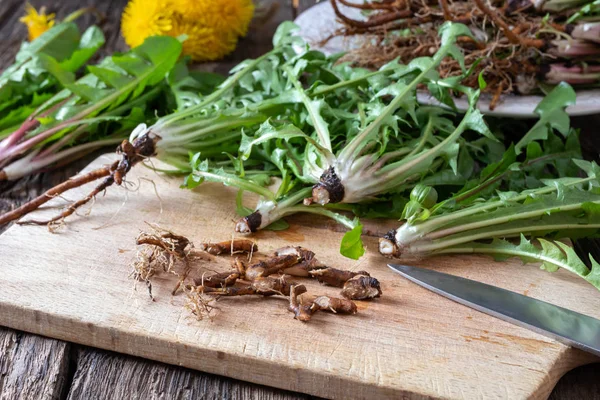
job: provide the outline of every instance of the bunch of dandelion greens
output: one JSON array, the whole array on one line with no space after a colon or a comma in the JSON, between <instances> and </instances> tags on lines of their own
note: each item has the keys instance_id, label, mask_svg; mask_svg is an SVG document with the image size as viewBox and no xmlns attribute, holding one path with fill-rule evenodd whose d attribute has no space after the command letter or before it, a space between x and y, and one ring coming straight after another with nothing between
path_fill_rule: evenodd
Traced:
<instances>
[{"instance_id":1,"label":"bunch of dandelion greens","mask_svg":"<svg viewBox=\"0 0 600 400\"><path fill-rule=\"evenodd\" d=\"M189 153L195 151L214 152L217 159L223 158L221 145L231 147L227 142L241 135L240 128L256 125L268 119L267 110L284 107L285 101L275 96L276 90L259 89L266 94L257 98L250 93L246 77L259 68L268 70L271 57L291 57L296 54L291 45L299 40L289 35L289 29L282 29L275 42L282 42L273 51L257 59L240 64L231 76L206 96L191 91L199 85L185 69L183 64L177 63L182 47L179 40L166 36L150 37L140 46L125 54L115 54L96 67L90 69L90 73L76 81L51 58L46 58L47 65L66 88L59 95L73 100L60 105L66 111L54 111L64 119L60 121L52 119L50 123L38 129L30 142L21 142L12 150L13 154L34 142L39 143L58 136L58 141L79 134L77 126L120 119L112 113L124 107L129 107L163 82L166 75L170 73L178 75L169 81L176 104L181 107L180 111L158 119L152 126L142 122L129 131L131 141L124 140L118 148L122 158L110 165L72 179L49 190L41 196L15 210L0 216L0 224L16 219L36 209L47 201L65 191L92 181L102 180L98 186L86 197L68 207L59 215L47 221L27 221L23 223L46 224L61 221L114 183L120 185L131 168L141 161L153 157L164 160L175 168L168 172L189 171ZM270 77L264 76L265 86L269 85Z\"/></svg>"},{"instance_id":2,"label":"bunch of dandelion greens","mask_svg":"<svg viewBox=\"0 0 600 400\"><path fill-rule=\"evenodd\" d=\"M462 254L477 253L491 255L500 260L517 256L525 262L541 262L544 269L552 271L562 268L578 275L600 290L600 265L590 256L590 267L578 257L573 249L559 240L596 236L600 229L600 168L594 163L579 159L579 145L576 132L568 130L568 116L562 127L567 137L565 145L548 131L540 137L539 123L523 138L532 137L543 140L544 148L536 140L527 143L524 160L516 161L522 150L513 145L506 151L502 160L486 167L479 178L471 181L450 198L437 202L434 188L421 185L412 190L410 203L404 209L403 224L380 239L379 250L383 255L397 257L419 257L443 254ZM571 88L563 84L537 107L541 114L552 110L557 121L566 116L554 107L558 102L569 102L574 93ZM559 172L548 174L549 169ZM535 238L539 245L532 243Z\"/></svg>"},{"instance_id":3,"label":"bunch of dandelion greens","mask_svg":"<svg viewBox=\"0 0 600 400\"><path fill-rule=\"evenodd\" d=\"M181 43L176 39L165 37L153 37L127 53L114 55L103 60L98 65L87 65L88 73L77 79L73 71L73 58L61 62L51 54L44 53L36 54L35 63L57 82L55 93L32 112L21 126L7 136L0 151L0 176L4 179L13 180L74 156L80 156L96 148L121 142L131 130L141 122L151 119L153 110L147 110L147 103L165 91L164 78L178 60L181 50ZM83 35L96 45L101 44L99 39L93 40L93 35ZM82 58L82 51L74 53L73 57Z\"/></svg>"},{"instance_id":4,"label":"bunch of dandelion greens","mask_svg":"<svg viewBox=\"0 0 600 400\"><path fill-rule=\"evenodd\" d=\"M375 73L355 71L352 78L344 81L336 77L333 84L327 84L318 78L309 90L304 89L299 77L314 74L315 64L319 62L309 53L297 57L282 68L287 79L287 93L296 98L310 134L305 134L299 124L275 126L269 123L263 125L254 138L244 137L240 147L241 159L248 159L253 147L269 140L278 140L282 145L271 159L274 165L278 164L284 178L276 193L250 181L242 182L241 178L209 170L210 166L208 162L195 163L192 179L220 180L227 184L257 193L261 198L255 211L238 222L235 230L245 233L268 227L285 215L302 211L329 216L352 230L342 242L342 253L356 259L365 252L359 239L362 227L357 219L352 220L323 206L329 203L358 203L377 200L379 195L403 191L413 183L439 169L452 169L457 176L458 139L465 130L474 130L493 139L479 112L474 108L478 93L458 85L456 80L440 81L435 69L448 54L461 58L454 44L457 37L471 34L460 24L448 24L441 29L442 47L434 57L417 59L406 66L391 63ZM444 115L444 110L419 107L415 99L417 85L434 82L442 88L435 94L448 96L444 91L451 88L465 91L472 106L456 127ZM361 84L368 84L367 94L360 87L354 95L348 89ZM281 161L281 152L287 153L287 167L293 175L286 173L286 168ZM304 146L290 146L290 140L304 138ZM346 131L340 134L331 131L337 126ZM354 97L344 108L344 97ZM381 99L392 97L391 101Z\"/></svg>"},{"instance_id":5,"label":"bunch of dandelion greens","mask_svg":"<svg viewBox=\"0 0 600 400\"><path fill-rule=\"evenodd\" d=\"M523 233L531 237L552 232L566 234L576 221L590 231L596 229L595 222L588 223L590 204L596 204L596 184L576 180L578 167L589 165L572 159L580 158L577 135L570 127L565 108L574 102L574 92L567 84L558 85L537 109L539 120L517 143L507 149L494 137L502 135L494 124L490 129L475 106L479 92L461 85L461 77L441 78L436 68L448 55L460 61L462 56L454 44L456 38L470 34L462 25L447 23L441 31L441 52L405 65L392 62L375 72L337 62L339 56L328 57L311 49L294 34L294 24L282 23L274 38L274 49L261 57L241 63L224 82L213 76L204 77L218 87L206 93L182 63L174 64L167 79L177 112L158 118L154 124L139 124L119 149L122 158L111 165L73 179L1 219L0 224L26 214L56 195L96 179L103 179L94 191L49 221L33 221L40 224L62 220L113 183L121 184L130 168L152 156L172 166L166 173L189 173L184 184L190 189L210 180L238 188L237 210L243 217L235 227L240 233L262 229L284 229L283 216L304 212L330 217L349 229L339 248L349 258L358 258L364 253L359 216L402 217L406 224L382 241L381 249L386 255L429 254L464 250L494 246L477 240L510 238ZM417 104L416 88L424 86L449 109ZM558 207L562 225L560 230L535 222ZM470 106L463 115L452 110L452 93L468 97ZM245 207L242 196L247 190L260 196L254 211ZM436 224L447 215L452 222L457 214L456 227ZM547 196L553 195L570 201L565 208ZM522 232L522 220L531 223L531 231ZM427 248L436 241L430 235L440 235L440 246ZM498 217L486 221L486 216L497 209ZM559 224L553 218L542 223ZM531 201L543 197L538 206ZM521 219L511 225L513 215ZM501 204L510 204L512 208L502 209ZM412 226L419 232L412 237Z\"/></svg>"},{"instance_id":6,"label":"bunch of dandelion greens","mask_svg":"<svg viewBox=\"0 0 600 400\"><path fill-rule=\"evenodd\" d=\"M71 22L62 22L42 34L32 41L23 43L15 58L15 62L4 71L0 76L0 152L4 152L9 147L23 139L27 132L41 124L35 117L43 117L53 103L48 101L63 88L42 62L42 57L53 57L66 71L76 72L87 62L104 43L104 37L101 31L95 26L90 27L81 35L76 25Z\"/></svg>"}]
</instances>

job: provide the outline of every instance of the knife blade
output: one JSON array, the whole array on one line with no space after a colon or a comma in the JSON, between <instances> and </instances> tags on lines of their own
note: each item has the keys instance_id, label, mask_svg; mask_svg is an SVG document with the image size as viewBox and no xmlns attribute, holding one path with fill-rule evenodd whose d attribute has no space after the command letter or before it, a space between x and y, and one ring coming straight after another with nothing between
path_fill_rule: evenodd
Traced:
<instances>
[{"instance_id":1,"label":"knife blade","mask_svg":"<svg viewBox=\"0 0 600 400\"><path fill-rule=\"evenodd\" d=\"M390 268L404 277L419 285L445 297L482 312L531 330L566 344L600 357L600 320L539 300L497 287L460 277L428 269L402 265L388 264Z\"/></svg>"}]
</instances>

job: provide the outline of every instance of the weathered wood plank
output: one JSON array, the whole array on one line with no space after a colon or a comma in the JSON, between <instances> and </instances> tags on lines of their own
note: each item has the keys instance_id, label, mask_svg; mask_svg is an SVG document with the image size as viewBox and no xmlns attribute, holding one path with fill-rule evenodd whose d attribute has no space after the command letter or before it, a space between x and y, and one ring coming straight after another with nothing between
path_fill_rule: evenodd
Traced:
<instances>
[{"instance_id":1,"label":"weathered wood plank","mask_svg":"<svg viewBox=\"0 0 600 400\"><path fill-rule=\"evenodd\" d=\"M109 352L82 347L78 352L76 369L67 400L112 398L123 399L194 399L267 400L299 400L311 398L309 396L283 391L208 374Z\"/></svg>"},{"instance_id":2,"label":"weathered wood plank","mask_svg":"<svg viewBox=\"0 0 600 400\"><path fill-rule=\"evenodd\" d=\"M36 399L53 400L62 398L68 388L69 351L72 344L61 341L23 333L0 327L0 400Z\"/></svg>"},{"instance_id":3,"label":"weathered wood plank","mask_svg":"<svg viewBox=\"0 0 600 400\"><path fill-rule=\"evenodd\" d=\"M600 381L598 378L600 375L600 364L592 364L574 369L568 373L560 380L548 400L565 400L592 399L596 400L600 399Z\"/></svg>"}]
</instances>

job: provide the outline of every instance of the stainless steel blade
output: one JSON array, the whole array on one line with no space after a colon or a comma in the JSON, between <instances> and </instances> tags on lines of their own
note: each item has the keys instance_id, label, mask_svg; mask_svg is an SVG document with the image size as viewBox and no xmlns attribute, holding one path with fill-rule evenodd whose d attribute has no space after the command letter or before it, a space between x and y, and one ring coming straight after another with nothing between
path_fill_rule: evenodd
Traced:
<instances>
[{"instance_id":1,"label":"stainless steel blade","mask_svg":"<svg viewBox=\"0 0 600 400\"><path fill-rule=\"evenodd\" d=\"M406 278L436 293L462 304L501 319L532 330L536 332L600 357L600 320L560 307L507 290L464 278L432 270L401 265L388 264L388 266Z\"/></svg>"}]
</instances>

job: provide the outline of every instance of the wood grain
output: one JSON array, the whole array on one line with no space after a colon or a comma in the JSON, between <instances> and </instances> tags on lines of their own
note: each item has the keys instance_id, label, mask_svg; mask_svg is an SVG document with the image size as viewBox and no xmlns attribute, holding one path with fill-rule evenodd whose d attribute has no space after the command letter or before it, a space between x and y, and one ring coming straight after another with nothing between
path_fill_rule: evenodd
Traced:
<instances>
[{"instance_id":1,"label":"wood grain","mask_svg":"<svg viewBox=\"0 0 600 400\"><path fill-rule=\"evenodd\" d=\"M332 398L396 398L400 396L514 398L547 398L558 379L568 370L595 359L529 331L453 303L404 280L385 267L386 260L376 254L376 238L367 238L368 256L357 265L340 256L337 248L342 234L308 224L293 224L290 231L278 232L264 231L255 236L264 252L288 244L301 244L314 250L322 261L337 267L366 269L381 281L385 297L375 302L360 302L357 316L317 315L311 323L302 324L292 319L285 299L226 298L219 302L219 311L213 320L196 321L185 308L185 297L169 295L178 278L168 273L157 276L152 288L157 301L150 302L143 285L133 292L127 264L132 260L134 237L146 226L144 221L154 222L198 241L204 239L222 240L230 237L235 215L234 190L210 183L190 192L179 189L180 178L167 178L137 167L128 178L133 183L142 183L138 191L112 190L94 205L91 215L72 218L60 233L50 235L44 227L12 227L0 237L0 247L13 249L0 260L0 322L8 326L62 339L257 383ZM486 258L472 256L413 261L421 266L432 267L510 289L597 317L597 290L582 280L563 271L552 274L513 261L500 265ZM309 282L304 282L313 294L338 292ZM201 266L195 273L228 267L226 263ZM95 162L90 169L111 161L115 156L105 156ZM68 194L69 199L78 198L87 188ZM51 208L39 211L41 218L57 211ZM160 198L155 194L153 186L143 179L154 180ZM55 205L64 204L63 199L55 199Z\"/></svg>"},{"instance_id":2,"label":"wood grain","mask_svg":"<svg viewBox=\"0 0 600 400\"><path fill-rule=\"evenodd\" d=\"M77 369L67 399L72 400L84 399L89 400L110 398L121 399L143 399L147 400L172 399L194 399L267 400L302 400L310 398L304 395L292 393L247 383L159 363L99 350L85 350L78 351L77 360Z\"/></svg>"},{"instance_id":3,"label":"wood grain","mask_svg":"<svg viewBox=\"0 0 600 400\"><path fill-rule=\"evenodd\" d=\"M34 399L53 400L62 398L68 388L67 374L69 363L68 355L71 344L57 340L42 338L35 335L25 334L0 327L0 400Z\"/></svg>"},{"instance_id":4,"label":"wood grain","mask_svg":"<svg viewBox=\"0 0 600 400\"><path fill-rule=\"evenodd\" d=\"M577 368L565 375L558 383L548 400L579 399L592 399L596 400L600 399L600 381L597 376L600 376L600 364L594 364Z\"/></svg>"}]
</instances>

